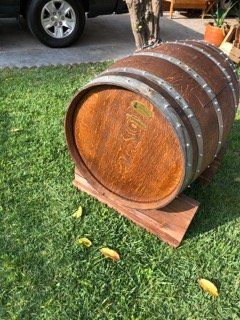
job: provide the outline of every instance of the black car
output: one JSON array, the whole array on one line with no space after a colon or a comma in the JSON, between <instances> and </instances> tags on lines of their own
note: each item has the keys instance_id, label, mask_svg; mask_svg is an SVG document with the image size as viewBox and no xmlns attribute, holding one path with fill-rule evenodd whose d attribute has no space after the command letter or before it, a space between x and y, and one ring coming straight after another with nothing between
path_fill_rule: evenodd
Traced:
<instances>
[{"instance_id":1,"label":"black car","mask_svg":"<svg viewBox=\"0 0 240 320\"><path fill-rule=\"evenodd\" d=\"M0 18L7 17L16 17L22 15L27 19L28 25L33 34L44 44L51 47L64 47L68 46L78 39L83 32L87 13L88 17L94 17L101 15L110 14L114 12L118 14L127 12L127 8L124 0L0 0Z\"/></svg>"}]
</instances>

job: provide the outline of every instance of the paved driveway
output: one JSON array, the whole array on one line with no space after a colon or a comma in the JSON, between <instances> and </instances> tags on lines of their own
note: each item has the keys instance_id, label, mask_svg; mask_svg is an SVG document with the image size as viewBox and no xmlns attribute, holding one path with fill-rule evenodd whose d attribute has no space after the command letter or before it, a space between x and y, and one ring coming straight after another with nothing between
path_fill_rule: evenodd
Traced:
<instances>
[{"instance_id":1,"label":"paved driveway","mask_svg":"<svg viewBox=\"0 0 240 320\"><path fill-rule=\"evenodd\" d=\"M0 19L0 68L9 67L27 67L47 65L70 64L108 60L113 60L131 54L135 48L128 14L122 15L115 15L99 17L87 20L86 27L83 35L79 41L69 48L59 49L52 49L44 46L33 37L28 29L23 19L20 24L14 19ZM204 29L204 22L200 19L188 19L181 17L171 20L166 16L161 19L161 38L165 40L188 39L186 38L202 39L202 33Z\"/></svg>"}]
</instances>

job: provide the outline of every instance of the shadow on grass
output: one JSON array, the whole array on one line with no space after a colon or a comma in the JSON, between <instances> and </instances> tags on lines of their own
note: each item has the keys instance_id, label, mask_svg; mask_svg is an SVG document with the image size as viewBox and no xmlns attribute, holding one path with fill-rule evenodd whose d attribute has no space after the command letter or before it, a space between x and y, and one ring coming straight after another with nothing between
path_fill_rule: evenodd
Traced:
<instances>
[{"instance_id":1,"label":"shadow on grass","mask_svg":"<svg viewBox=\"0 0 240 320\"><path fill-rule=\"evenodd\" d=\"M4 111L2 112L0 112L0 129L1 127L0 134L0 150L2 154L6 151L7 147L7 142L9 138L9 134L11 126L11 120L9 115L8 112Z\"/></svg>"},{"instance_id":2,"label":"shadow on grass","mask_svg":"<svg viewBox=\"0 0 240 320\"><path fill-rule=\"evenodd\" d=\"M204 187L197 181L192 185L191 189L187 191L187 195L195 199L201 203L197 214L193 222L190 227L186 238L190 238L209 231L229 222L237 219L240 215L240 120L236 120L228 141L228 147L221 164L212 182L208 186Z\"/></svg>"},{"instance_id":3,"label":"shadow on grass","mask_svg":"<svg viewBox=\"0 0 240 320\"><path fill-rule=\"evenodd\" d=\"M19 223L21 232L18 236L19 241L23 241L26 236L25 231L30 230L33 226L41 223L42 219L41 215L35 213L39 213L39 208L43 207L45 199L43 193L34 196L34 187L37 183L38 177L31 176L31 173L27 172L30 168L29 163L24 166L23 161L19 163L15 161L25 157L22 150L19 149L16 134L20 140L21 134L19 130L12 127L14 120L7 111L2 111L0 114L0 193L0 239L5 233L5 237L10 234L9 228L12 223ZM8 247L15 248L16 252L21 251L16 244L15 238L8 237ZM27 144L25 146L27 149Z\"/></svg>"}]
</instances>

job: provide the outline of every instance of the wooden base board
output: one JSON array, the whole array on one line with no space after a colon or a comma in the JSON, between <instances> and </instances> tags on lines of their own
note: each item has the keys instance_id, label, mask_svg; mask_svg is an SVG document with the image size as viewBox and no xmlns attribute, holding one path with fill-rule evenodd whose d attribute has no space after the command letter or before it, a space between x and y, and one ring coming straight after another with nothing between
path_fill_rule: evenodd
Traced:
<instances>
[{"instance_id":1,"label":"wooden base board","mask_svg":"<svg viewBox=\"0 0 240 320\"><path fill-rule=\"evenodd\" d=\"M87 193L115 210L138 225L160 238L171 246L175 248L179 246L191 222L197 211L199 206L198 202L182 194L165 207L160 209L142 210L129 208L118 204L97 192L81 175L77 168L75 171L75 178L73 183L78 189Z\"/></svg>"}]
</instances>

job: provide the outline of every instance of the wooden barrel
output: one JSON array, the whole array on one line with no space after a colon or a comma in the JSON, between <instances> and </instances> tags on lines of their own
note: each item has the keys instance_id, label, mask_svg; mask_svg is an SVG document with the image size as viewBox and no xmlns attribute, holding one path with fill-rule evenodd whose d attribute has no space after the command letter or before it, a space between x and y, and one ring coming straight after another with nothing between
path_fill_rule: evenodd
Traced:
<instances>
[{"instance_id":1,"label":"wooden barrel","mask_svg":"<svg viewBox=\"0 0 240 320\"><path fill-rule=\"evenodd\" d=\"M233 123L239 100L239 86L237 72L230 60L218 49L202 41L186 41L184 42L164 43L154 49L146 49L117 62L78 92L71 102L67 112L65 125L67 141L70 153L82 175L97 191L120 204L134 208L149 209L162 207L169 203L208 167L220 151L225 142Z\"/></svg>"}]
</instances>

